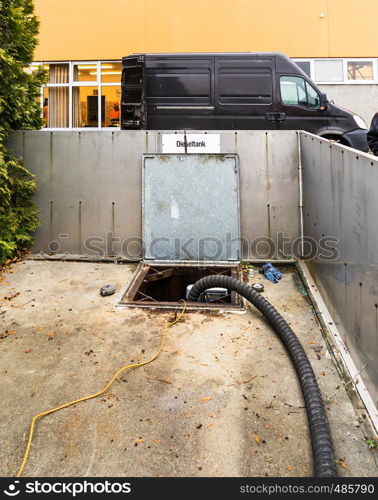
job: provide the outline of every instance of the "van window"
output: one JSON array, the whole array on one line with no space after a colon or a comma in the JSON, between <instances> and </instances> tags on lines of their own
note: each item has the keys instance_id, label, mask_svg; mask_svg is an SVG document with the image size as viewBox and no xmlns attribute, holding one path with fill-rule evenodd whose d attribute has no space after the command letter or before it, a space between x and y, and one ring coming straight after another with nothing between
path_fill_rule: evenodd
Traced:
<instances>
[{"instance_id":1,"label":"van window","mask_svg":"<svg viewBox=\"0 0 378 500\"><path fill-rule=\"evenodd\" d=\"M211 92L211 80L209 71L200 71L196 72L194 68L191 72L169 69L162 72L158 72L151 70L148 72L147 83L147 95L151 98L191 98L195 97L209 100Z\"/></svg>"},{"instance_id":2,"label":"van window","mask_svg":"<svg viewBox=\"0 0 378 500\"><path fill-rule=\"evenodd\" d=\"M270 72L255 70L252 67L249 72L244 68L237 70L230 68L225 68L219 72L219 85L218 89L219 103L224 104L270 104L272 101L272 77Z\"/></svg>"},{"instance_id":3,"label":"van window","mask_svg":"<svg viewBox=\"0 0 378 500\"><path fill-rule=\"evenodd\" d=\"M317 91L306 81L306 86L308 101L308 107L312 109L320 109L320 97Z\"/></svg>"},{"instance_id":4,"label":"van window","mask_svg":"<svg viewBox=\"0 0 378 500\"><path fill-rule=\"evenodd\" d=\"M310 109L320 109L320 97L318 93L307 81L300 77L288 76L284 76L280 78L280 87L282 104L306 107Z\"/></svg>"}]
</instances>

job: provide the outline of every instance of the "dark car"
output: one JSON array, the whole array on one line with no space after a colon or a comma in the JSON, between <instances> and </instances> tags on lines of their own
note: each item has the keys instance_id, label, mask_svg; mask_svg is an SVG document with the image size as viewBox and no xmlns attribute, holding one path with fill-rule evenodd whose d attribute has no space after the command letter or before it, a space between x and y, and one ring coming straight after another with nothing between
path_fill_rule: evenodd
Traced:
<instances>
[{"instance_id":1,"label":"dark car","mask_svg":"<svg viewBox=\"0 0 378 500\"><path fill-rule=\"evenodd\" d=\"M121 116L121 129L203 130L258 129L305 130L363 151L368 151L367 138L367 128L362 118L331 103L295 62L283 54L277 53L192 53L188 54L135 54L123 58Z\"/></svg>"}]
</instances>

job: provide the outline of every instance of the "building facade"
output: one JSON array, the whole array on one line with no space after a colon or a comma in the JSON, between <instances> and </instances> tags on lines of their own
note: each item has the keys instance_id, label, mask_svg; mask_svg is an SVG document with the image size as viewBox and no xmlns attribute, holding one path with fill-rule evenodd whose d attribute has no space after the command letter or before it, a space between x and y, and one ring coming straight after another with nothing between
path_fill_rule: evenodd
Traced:
<instances>
[{"instance_id":1,"label":"building facade","mask_svg":"<svg viewBox=\"0 0 378 500\"><path fill-rule=\"evenodd\" d=\"M375 40L375 25L378 14L378 2L371 0L195 0L183 4L170 0L55 0L35 0L36 13L41 22L39 41L31 71L42 65L49 71L48 83L41 91L41 104L47 129L107 128L118 125L120 93L121 58L132 53L186 52L284 52L298 63L330 100L359 114L369 123L378 106L378 46Z\"/></svg>"}]
</instances>

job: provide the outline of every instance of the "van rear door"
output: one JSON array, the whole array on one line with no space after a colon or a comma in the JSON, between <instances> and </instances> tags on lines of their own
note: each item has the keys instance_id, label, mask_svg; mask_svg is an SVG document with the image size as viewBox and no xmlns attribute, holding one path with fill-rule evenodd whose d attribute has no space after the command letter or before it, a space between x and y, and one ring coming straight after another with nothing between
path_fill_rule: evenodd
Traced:
<instances>
[{"instance_id":1,"label":"van rear door","mask_svg":"<svg viewBox=\"0 0 378 500\"><path fill-rule=\"evenodd\" d=\"M327 129L327 117L326 110L321 108L320 92L316 89L317 88L301 75L279 75L277 84L279 88L278 89L277 109L279 118L278 125L278 129L289 130L305 130L312 133L321 134L322 131Z\"/></svg>"},{"instance_id":2,"label":"van rear door","mask_svg":"<svg viewBox=\"0 0 378 500\"><path fill-rule=\"evenodd\" d=\"M138 129L146 127L145 89L145 55L135 55L123 58L122 63L122 75L121 116L121 129Z\"/></svg>"},{"instance_id":3,"label":"van rear door","mask_svg":"<svg viewBox=\"0 0 378 500\"><path fill-rule=\"evenodd\" d=\"M191 54L189 55L146 55L146 91L147 117L147 129L214 129L214 57L206 55Z\"/></svg>"},{"instance_id":4,"label":"van rear door","mask_svg":"<svg viewBox=\"0 0 378 500\"><path fill-rule=\"evenodd\" d=\"M215 56L215 113L216 129L276 129L276 110L274 94L275 86L275 56L270 56L263 57L259 56L234 54Z\"/></svg>"}]
</instances>

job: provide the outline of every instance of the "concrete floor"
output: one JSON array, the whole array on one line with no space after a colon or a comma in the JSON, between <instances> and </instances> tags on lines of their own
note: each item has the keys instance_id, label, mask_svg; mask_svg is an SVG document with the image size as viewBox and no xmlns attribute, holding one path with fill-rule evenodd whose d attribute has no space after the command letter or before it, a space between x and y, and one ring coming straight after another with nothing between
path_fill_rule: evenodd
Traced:
<instances>
[{"instance_id":1,"label":"concrete floor","mask_svg":"<svg viewBox=\"0 0 378 500\"><path fill-rule=\"evenodd\" d=\"M104 397L80 404L47 417L38 422L25 476L311 476L312 460L305 411L298 381L284 348L257 311L250 309L244 314L209 315L189 312L181 322L170 329L166 345L160 358L150 365L124 373ZM134 269L135 265L37 261L27 260L13 265L0 276L0 371L1 375L0 398L0 475L15 475L24 452L30 420L36 413L99 390L122 365L151 357L159 345L165 321L172 317L172 313L131 309L115 311L114 305ZM328 352L312 308L294 270L287 269L280 284L274 285L265 280L266 296L286 318L300 338L315 370L324 397L333 394L342 383ZM364 437L375 438L361 410L356 413L346 392L342 390L326 404L341 476L377 476L377 468L374 455L364 442ZM99 288L106 283L115 284L118 295L104 298L99 295Z\"/></svg>"}]
</instances>

